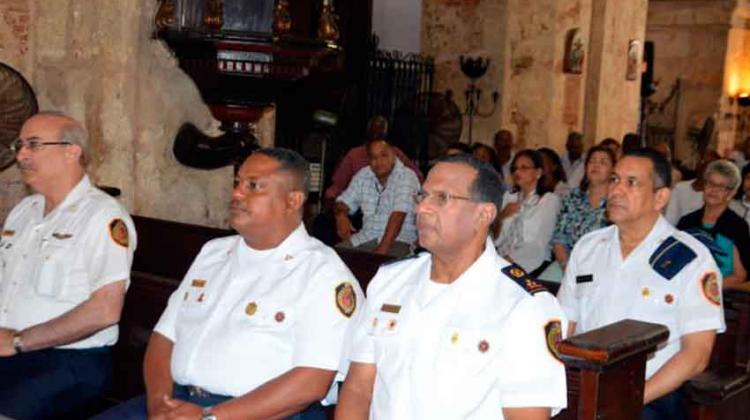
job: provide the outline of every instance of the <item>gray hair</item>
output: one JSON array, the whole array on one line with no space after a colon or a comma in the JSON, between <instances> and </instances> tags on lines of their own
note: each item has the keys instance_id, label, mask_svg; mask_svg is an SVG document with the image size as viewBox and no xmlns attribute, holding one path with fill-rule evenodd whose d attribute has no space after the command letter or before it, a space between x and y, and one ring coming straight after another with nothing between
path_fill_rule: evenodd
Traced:
<instances>
[{"instance_id":1,"label":"gray hair","mask_svg":"<svg viewBox=\"0 0 750 420\"><path fill-rule=\"evenodd\" d=\"M733 162L725 159L719 159L708 164L704 172L704 178L711 174L716 174L721 176L729 181L727 187L731 190L737 189L742 181L742 178L739 170Z\"/></svg>"},{"instance_id":2,"label":"gray hair","mask_svg":"<svg viewBox=\"0 0 750 420\"><path fill-rule=\"evenodd\" d=\"M82 152L80 162L82 167L88 163L89 149L89 133L80 122L66 114L58 111L42 111L34 115L34 117L52 117L67 121L63 125L62 123L59 134L59 141L67 142L80 147Z\"/></svg>"}]
</instances>

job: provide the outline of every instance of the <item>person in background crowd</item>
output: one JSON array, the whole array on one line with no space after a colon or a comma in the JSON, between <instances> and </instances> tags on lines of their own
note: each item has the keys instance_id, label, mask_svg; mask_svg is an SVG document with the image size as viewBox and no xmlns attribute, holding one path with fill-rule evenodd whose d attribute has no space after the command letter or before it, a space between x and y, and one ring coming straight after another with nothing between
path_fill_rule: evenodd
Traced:
<instances>
[{"instance_id":1,"label":"person in background crowd","mask_svg":"<svg viewBox=\"0 0 750 420\"><path fill-rule=\"evenodd\" d=\"M369 165L369 158L366 145L373 140L387 140L388 136L388 121L382 116L373 116L368 123L367 135L367 139L365 143L359 146L352 148L343 158L335 170L332 176L332 184L325 190L325 198L329 204L334 200L345 190L356 173L365 167ZM397 158L409 169L414 173L421 182L423 176L416 163L409 158L398 148L393 145L393 150Z\"/></svg>"},{"instance_id":2,"label":"person in background crowd","mask_svg":"<svg viewBox=\"0 0 750 420\"><path fill-rule=\"evenodd\" d=\"M619 158L621 154L621 147L619 143L613 138L609 137L604 139L598 144L611 150L618 159L620 159Z\"/></svg>"},{"instance_id":3,"label":"person in background crowd","mask_svg":"<svg viewBox=\"0 0 750 420\"><path fill-rule=\"evenodd\" d=\"M520 150L514 157L511 166L514 184L513 189L503 195L503 208L500 214L500 231L495 243L499 254L504 258L517 264L529 273L541 272L551 260L550 241L553 233L560 204L560 198L548 189L540 182L543 171L543 160L539 153L531 149Z\"/></svg>"},{"instance_id":4,"label":"person in background crowd","mask_svg":"<svg viewBox=\"0 0 750 420\"><path fill-rule=\"evenodd\" d=\"M573 247L583 235L607 225L606 212L606 198L610 179L616 160L615 156L611 150L602 146L595 146L588 151L585 161L586 173L580 187L572 189L570 194L563 199L552 241L555 260L564 268L567 264L568 259Z\"/></svg>"},{"instance_id":5,"label":"person in background crowd","mask_svg":"<svg viewBox=\"0 0 750 420\"><path fill-rule=\"evenodd\" d=\"M744 168L748 164L750 164L750 137L747 137L743 143L733 151L730 154L730 159L735 162L738 168Z\"/></svg>"},{"instance_id":6,"label":"person in background crowd","mask_svg":"<svg viewBox=\"0 0 750 420\"><path fill-rule=\"evenodd\" d=\"M704 179L703 174L707 165L716 160L721 158L715 150L708 149L703 153L696 169L698 176L693 180L682 181L674 185L669 204L666 209L665 216L668 221L674 225L678 223L681 217L696 210L703 206L703 197Z\"/></svg>"},{"instance_id":7,"label":"person in background crowd","mask_svg":"<svg viewBox=\"0 0 750 420\"><path fill-rule=\"evenodd\" d=\"M347 188L337 199L335 206L336 230L341 241L336 247L353 248L385 255L404 256L411 252L411 247L416 240L416 228L414 222L414 211L413 195L419 188L419 181L412 171L408 170L395 156L392 146L384 140L374 140L369 142L367 148L370 159L370 165L362 169L356 174ZM358 210L362 209L363 219L362 229L355 233L349 216Z\"/></svg>"},{"instance_id":8,"label":"person in background crowd","mask_svg":"<svg viewBox=\"0 0 750 420\"><path fill-rule=\"evenodd\" d=\"M741 175L742 177L742 183L734 200L730 204L730 208L741 217L750 225L750 164L746 164L742 169Z\"/></svg>"},{"instance_id":9,"label":"person in background crowd","mask_svg":"<svg viewBox=\"0 0 750 420\"><path fill-rule=\"evenodd\" d=\"M622 154L627 154L632 151L641 148L642 144L641 137L635 133L627 133L623 136L622 145Z\"/></svg>"},{"instance_id":10,"label":"person in background crowd","mask_svg":"<svg viewBox=\"0 0 750 420\"><path fill-rule=\"evenodd\" d=\"M500 172L501 178L507 180L511 177L510 169L511 161L513 157L514 147L514 140L513 135L509 130L503 129L495 133L494 142L494 146L497 157L497 168Z\"/></svg>"},{"instance_id":11,"label":"person in background crowd","mask_svg":"<svg viewBox=\"0 0 750 420\"><path fill-rule=\"evenodd\" d=\"M554 343L563 338L561 329L565 322L556 300L521 269L499 257L488 237L489 228L497 214L501 198L497 173L491 166L468 155L459 155L442 159L431 169L421 191L416 195L419 241L429 252L381 266L369 285L363 315L353 330L349 357L351 364L336 411L336 420L390 419L395 420L446 420L469 419L548 420L552 410L566 406L565 366L560 362Z\"/></svg>"},{"instance_id":12,"label":"person in background crowd","mask_svg":"<svg viewBox=\"0 0 750 420\"><path fill-rule=\"evenodd\" d=\"M560 158L565 173L567 177L567 185L571 188L578 187L585 173L583 158L583 152L584 148L583 143L583 134L576 132L572 132L568 134L565 145L566 151Z\"/></svg>"},{"instance_id":13,"label":"person in background crowd","mask_svg":"<svg viewBox=\"0 0 750 420\"><path fill-rule=\"evenodd\" d=\"M85 171L90 149L88 133L79 122L61 113L43 112L33 116L23 124L18 138L12 146L23 182L35 192L16 205L5 221L0 238L0 402L0 414L19 420L63 417L100 397L111 385L112 364L111 349L118 339L118 327L136 244L135 228L129 214L120 203L94 186Z\"/></svg>"},{"instance_id":14,"label":"person in background crowd","mask_svg":"<svg viewBox=\"0 0 750 420\"><path fill-rule=\"evenodd\" d=\"M444 156L451 156L459 154L472 154L471 148L468 144L460 142L453 142L447 146L444 152Z\"/></svg>"},{"instance_id":15,"label":"person in background crowd","mask_svg":"<svg viewBox=\"0 0 750 420\"><path fill-rule=\"evenodd\" d=\"M608 216L613 225L590 233L581 238L572 251L558 295L561 304L570 321L568 334L584 333L626 318L665 325L669 330L668 341L647 361L642 420L684 420L688 418L683 397L679 390L683 383L703 371L708 365L716 335L725 329L721 290L721 275L708 249L691 235L677 230L660 215L670 199L670 165L663 157L651 149L637 149L622 157L617 163L609 185L607 201Z\"/></svg>"},{"instance_id":16,"label":"person in background crowd","mask_svg":"<svg viewBox=\"0 0 750 420\"><path fill-rule=\"evenodd\" d=\"M497 169L499 167L498 163L498 159L494 149L489 146L482 143L476 143L471 146L471 154L480 161L488 163Z\"/></svg>"},{"instance_id":17,"label":"person in background crowd","mask_svg":"<svg viewBox=\"0 0 750 420\"><path fill-rule=\"evenodd\" d=\"M559 157L555 151L549 148L544 147L537 149L537 151L543 159L543 174L540 182L542 182L547 190L551 191L558 195L561 198L568 194L570 190L570 186L566 183L567 179L565 171Z\"/></svg>"},{"instance_id":18,"label":"person in background crowd","mask_svg":"<svg viewBox=\"0 0 750 420\"><path fill-rule=\"evenodd\" d=\"M654 145L651 147L663 156L670 162L672 170L672 183L671 187L674 187L678 182L682 181L682 174L678 168L677 169L672 158L671 148L669 146L666 142L662 142Z\"/></svg>"},{"instance_id":19,"label":"person in background crowd","mask_svg":"<svg viewBox=\"0 0 750 420\"><path fill-rule=\"evenodd\" d=\"M742 181L739 171L733 162L721 159L710 163L703 174L704 182L703 196L704 206L700 209L683 216L677 224L677 228L692 233L697 232L706 234L711 242L712 253L722 274L725 288L734 286L746 281L748 268L750 268L750 229L744 219L728 208Z\"/></svg>"}]
</instances>

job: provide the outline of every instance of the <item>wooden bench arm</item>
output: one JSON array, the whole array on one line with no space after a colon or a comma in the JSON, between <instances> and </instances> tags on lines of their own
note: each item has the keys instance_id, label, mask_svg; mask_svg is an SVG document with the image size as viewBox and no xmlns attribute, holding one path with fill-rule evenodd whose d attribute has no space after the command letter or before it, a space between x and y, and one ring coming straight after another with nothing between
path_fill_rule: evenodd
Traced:
<instances>
[{"instance_id":1,"label":"wooden bench arm","mask_svg":"<svg viewBox=\"0 0 750 420\"><path fill-rule=\"evenodd\" d=\"M653 352L659 344L666 341L669 335L668 329L663 325L627 319L578 335L569 338L560 343L558 350L567 365L582 368L599 368L611 365L627 358L640 354Z\"/></svg>"}]
</instances>

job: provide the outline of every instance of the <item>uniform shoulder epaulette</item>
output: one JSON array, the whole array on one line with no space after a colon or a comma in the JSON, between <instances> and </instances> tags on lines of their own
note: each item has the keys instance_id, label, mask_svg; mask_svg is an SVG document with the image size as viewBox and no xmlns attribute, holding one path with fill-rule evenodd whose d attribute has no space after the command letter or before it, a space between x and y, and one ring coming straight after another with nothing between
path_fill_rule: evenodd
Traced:
<instances>
[{"instance_id":1,"label":"uniform shoulder epaulette","mask_svg":"<svg viewBox=\"0 0 750 420\"><path fill-rule=\"evenodd\" d=\"M382 263L382 264L379 266L384 267L392 265L409 260L418 258L420 254L411 254L413 255L409 255L402 257L396 258Z\"/></svg>"},{"instance_id":2,"label":"uniform shoulder epaulette","mask_svg":"<svg viewBox=\"0 0 750 420\"><path fill-rule=\"evenodd\" d=\"M697 257L696 253L687 245L673 236L671 236L664 240L649 258L649 263L655 271L668 280L671 280L677 274L687 265Z\"/></svg>"},{"instance_id":3,"label":"uniform shoulder epaulette","mask_svg":"<svg viewBox=\"0 0 750 420\"><path fill-rule=\"evenodd\" d=\"M514 281L527 292L533 295L538 293L547 291L546 287L537 282L519 266L515 264L512 264L501 269L501 272Z\"/></svg>"}]
</instances>

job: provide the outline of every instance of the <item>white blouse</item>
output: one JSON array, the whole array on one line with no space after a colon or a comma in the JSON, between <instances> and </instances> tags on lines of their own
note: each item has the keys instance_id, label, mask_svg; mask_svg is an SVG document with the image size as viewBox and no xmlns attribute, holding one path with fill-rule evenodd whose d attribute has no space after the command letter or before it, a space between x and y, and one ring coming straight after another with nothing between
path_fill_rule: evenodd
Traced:
<instances>
[{"instance_id":1,"label":"white blouse","mask_svg":"<svg viewBox=\"0 0 750 420\"><path fill-rule=\"evenodd\" d=\"M554 230L558 213L560 208L560 198L555 193L547 193L540 197L535 193L529 196L524 200L519 211L503 221L500 235L495 241L495 245L500 255L509 257L526 271L530 272L538 268L544 261L550 259L551 249L550 243ZM503 206L520 201L520 192L505 192L503 199Z\"/></svg>"}]
</instances>

